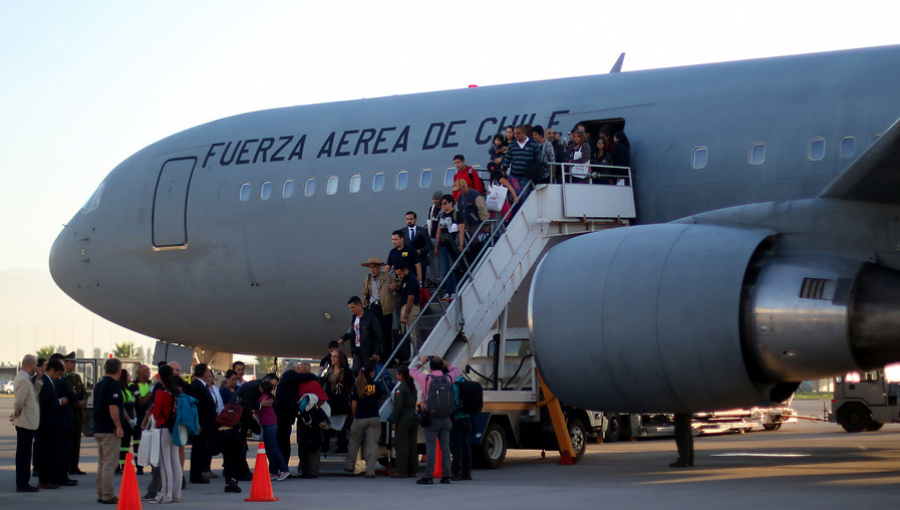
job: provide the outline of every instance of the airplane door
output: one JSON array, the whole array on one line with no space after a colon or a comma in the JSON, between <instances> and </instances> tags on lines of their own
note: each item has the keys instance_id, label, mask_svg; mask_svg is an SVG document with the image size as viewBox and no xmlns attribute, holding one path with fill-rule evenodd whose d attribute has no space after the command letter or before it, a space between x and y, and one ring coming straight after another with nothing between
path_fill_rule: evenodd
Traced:
<instances>
[{"instance_id":1,"label":"airplane door","mask_svg":"<svg viewBox=\"0 0 900 510\"><path fill-rule=\"evenodd\" d=\"M188 191L193 171L197 161L194 157L169 160L165 162L160 172L154 197L152 220L153 227L152 242L154 247L161 248L186 247L187 243L186 220Z\"/></svg>"}]
</instances>

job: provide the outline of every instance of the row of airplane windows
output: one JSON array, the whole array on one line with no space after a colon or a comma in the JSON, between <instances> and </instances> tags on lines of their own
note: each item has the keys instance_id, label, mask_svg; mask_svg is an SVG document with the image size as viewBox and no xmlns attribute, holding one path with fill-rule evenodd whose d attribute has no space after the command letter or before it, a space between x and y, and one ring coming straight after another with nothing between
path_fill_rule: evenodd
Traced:
<instances>
[{"instance_id":1,"label":"row of airplane windows","mask_svg":"<svg viewBox=\"0 0 900 510\"><path fill-rule=\"evenodd\" d=\"M826 142L823 137L814 137L809 141L807 155L809 160L814 161L819 161L825 158ZM849 135L841 138L838 147L838 156L845 159L854 157L856 153L856 140L855 136ZM764 163L766 155L766 147L764 142L753 142L750 146L748 157L749 163L753 165L760 165ZM708 148L704 146L698 146L693 149L691 162L693 169L702 169L706 167L708 163ZM882 133L877 133L872 136L871 141L873 143L881 137Z\"/></svg>"},{"instance_id":2,"label":"row of airplane windows","mask_svg":"<svg viewBox=\"0 0 900 510\"><path fill-rule=\"evenodd\" d=\"M401 170L396 173L394 180L394 186L396 190L405 190L409 184L409 171ZM432 169L422 169L419 174L418 184L420 188L430 188L432 183ZM362 174L355 174L350 176L348 183L348 193L356 193L360 191L362 184ZM326 179L325 190L327 195L333 195L337 193L339 188L339 176L331 176ZM379 192L385 188L385 172L377 172L372 179L372 191ZM315 195L317 179L309 176L304 182L303 195L309 197ZM288 198L293 197L295 184L293 179L286 179L282 185L282 198ZM268 200L272 195L273 185L271 181L262 182L260 190L260 200ZM449 189L452 185L455 172L455 167L448 167L443 172L443 185ZM252 183L246 182L241 185L239 197L241 201L249 201L251 194Z\"/></svg>"},{"instance_id":3,"label":"row of airplane windows","mask_svg":"<svg viewBox=\"0 0 900 510\"><path fill-rule=\"evenodd\" d=\"M808 158L812 161L819 161L825 158L826 142L823 137L815 137L810 140L808 147ZM764 142L753 142L750 146L748 158L750 165L760 165L765 162L766 147ZM838 154L840 158L853 158L856 153L856 139L853 135L841 137ZM708 163L708 147L698 146L693 149L691 162L693 169L704 169ZM394 184L395 190L405 190L409 183L409 171L401 170L395 174ZM432 183L432 169L422 169L419 174L419 188L430 188ZM379 192L385 188L385 172L379 172L372 176L372 191ZM337 194L339 187L339 176L331 176L326 179L325 189L327 195ZM362 185L362 174L355 174L349 177L348 186L349 193L358 193ZM317 179L309 176L304 182L303 195L309 197L315 195ZM286 179L282 185L282 198L290 198L294 193L294 179ZM271 181L262 182L260 190L260 199L267 200L272 196L273 185ZM249 201L251 194L252 183L246 182L241 185L239 197L241 201ZM443 170L443 186L449 188L452 184L455 168L449 167ZM872 136L872 144L880 138L881 133L877 133Z\"/></svg>"}]
</instances>

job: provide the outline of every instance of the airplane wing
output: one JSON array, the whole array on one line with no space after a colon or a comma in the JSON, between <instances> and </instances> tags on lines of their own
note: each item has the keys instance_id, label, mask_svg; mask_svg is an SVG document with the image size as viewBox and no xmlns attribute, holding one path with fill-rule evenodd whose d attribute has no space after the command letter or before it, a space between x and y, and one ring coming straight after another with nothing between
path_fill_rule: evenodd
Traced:
<instances>
[{"instance_id":1,"label":"airplane wing","mask_svg":"<svg viewBox=\"0 0 900 510\"><path fill-rule=\"evenodd\" d=\"M866 151L849 167L830 184L825 189L819 197L854 201L890 204L900 204L900 120L898 120Z\"/></svg>"}]
</instances>

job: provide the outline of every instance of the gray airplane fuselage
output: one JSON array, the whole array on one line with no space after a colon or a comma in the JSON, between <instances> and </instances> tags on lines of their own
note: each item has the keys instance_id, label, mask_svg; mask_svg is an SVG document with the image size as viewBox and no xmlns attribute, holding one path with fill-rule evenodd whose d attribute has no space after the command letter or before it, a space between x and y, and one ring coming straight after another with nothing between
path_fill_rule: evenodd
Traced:
<instances>
[{"instance_id":1,"label":"gray airplane fuselage","mask_svg":"<svg viewBox=\"0 0 900 510\"><path fill-rule=\"evenodd\" d=\"M733 206L814 198L900 116L900 46L532 82L284 108L238 115L189 129L147 147L117 166L105 179L93 201L70 220L53 245L49 263L55 281L70 297L107 319L148 336L210 350L287 356L318 354L349 325L348 297L359 293L368 270L360 265L370 257L387 258L392 230L403 226L406 210L417 211L422 226L434 190L449 190L443 175L457 152L465 155L469 164L486 166L491 136L510 124L527 122L567 132L579 121L623 120L630 141L638 224L660 223ZM708 163L701 169L692 167L692 153L699 146L707 149ZM811 139L824 138L824 158L810 159ZM848 157L840 157L841 138L852 136L856 147ZM764 143L764 161L750 163L753 143ZM397 172L408 171L406 189L397 190ZM421 170L432 169L430 185L420 187ZM373 177L383 172L383 190L373 192ZM349 192L351 176L359 174L359 192ZM286 180L294 181L293 196L282 197ZM304 194L308 178L316 178L313 196ZM271 182L271 197L261 199L262 184ZM241 187L249 183L248 199L241 201ZM327 180L336 175L337 187L329 191Z\"/></svg>"}]
</instances>

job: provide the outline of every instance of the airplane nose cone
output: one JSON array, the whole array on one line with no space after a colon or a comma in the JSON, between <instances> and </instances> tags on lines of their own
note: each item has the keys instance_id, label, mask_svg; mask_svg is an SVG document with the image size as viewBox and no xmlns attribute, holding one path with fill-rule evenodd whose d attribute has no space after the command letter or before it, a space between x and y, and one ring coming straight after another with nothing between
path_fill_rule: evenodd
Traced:
<instances>
[{"instance_id":1,"label":"airplane nose cone","mask_svg":"<svg viewBox=\"0 0 900 510\"><path fill-rule=\"evenodd\" d=\"M78 237L77 222L74 218L58 235L51 248L49 256L49 267L52 278L60 289L77 301L75 290L79 288L79 283L83 278L87 268L88 261L86 248L81 246Z\"/></svg>"}]
</instances>

